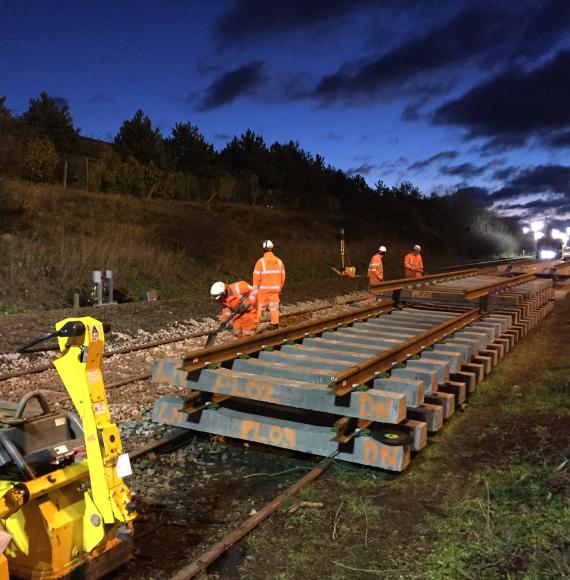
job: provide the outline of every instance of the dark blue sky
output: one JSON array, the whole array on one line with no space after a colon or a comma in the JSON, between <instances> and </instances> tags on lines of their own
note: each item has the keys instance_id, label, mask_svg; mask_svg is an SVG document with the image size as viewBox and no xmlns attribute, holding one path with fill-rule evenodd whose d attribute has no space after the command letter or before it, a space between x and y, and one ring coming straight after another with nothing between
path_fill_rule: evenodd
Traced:
<instances>
[{"instance_id":1,"label":"dark blue sky","mask_svg":"<svg viewBox=\"0 0 570 580\"><path fill-rule=\"evenodd\" d=\"M0 91L15 114L25 111L28 99L41 91L66 100L83 135L112 140L122 122L141 107L167 136L176 121L191 121L220 150L231 137L250 128L264 136L266 142L296 140L308 151L323 154L327 162L348 172L360 172L372 186L378 178L391 185L407 178L425 191L472 186L483 195L490 195L497 208L524 218L542 214L570 221L570 0L392 0L218 0L214 2L129 0L91 2L8 1L1 13Z\"/></svg>"}]
</instances>

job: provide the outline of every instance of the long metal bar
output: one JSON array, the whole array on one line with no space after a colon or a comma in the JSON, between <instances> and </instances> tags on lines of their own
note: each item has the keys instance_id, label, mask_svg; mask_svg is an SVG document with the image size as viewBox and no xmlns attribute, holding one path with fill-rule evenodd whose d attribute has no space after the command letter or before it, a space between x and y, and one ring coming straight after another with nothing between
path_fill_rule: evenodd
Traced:
<instances>
[{"instance_id":1,"label":"long metal bar","mask_svg":"<svg viewBox=\"0 0 570 580\"><path fill-rule=\"evenodd\" d=\"M338 451L327 457L320 462L308 473L256 513L227 535L192 563L178 571L172 578L172 580L189 580L204 570L213 562L233 545L277 510L284 501L295 494L301 488L314 480L327 470Z\"/></svg>"},{"instance_id":2,"label":"long metal bar","mask_svg":"<svg viewBox=\"0 0 570 580\"><path fill-rule=\"evenodd\" d=\"M480 317L479 309L472 309L448 320L423 333L411 338L405 342L359 364L356 364L335 376L331 383L335 390L336 395L346 394L352 390L353 386L365 383L373 379L377 373L389 370L394 363L403 362L411 355L416 354L426 347L431 345Z\"/></svg>"},{"instance_id":3,"label":"long metal bar","mask_svg":"<svg viewBox=\"0 0 570 580\"><path fill-rule=\"evenodd\" d=\"M308 321L294 327L281 329L261 334L244 340L225 343L206 349L195 351L185 358L181 368L189 372L202 369L208 364L223 362L234 359L240 354L249 354L258 352L265 347L279 346L290 340L294 341L304 338L308 335L322 332L339 326L343 324L356 322L392 310L394 301L388 300L383 303L355 310L342 316L336 315Z\"/></svg>"},{"instance_id":4,"label":"long metal bar","mask_svg":"<svg viewBox=\"0 0 570 580\"><path fill-rule=\"evenodd\" d=\"M404 278L386 281L379 284L370 289L371 293L378 294L395 290L401 290L405 288L421 285L432 282L447 280L452 280L458 278L472 276L478 273L479 269L474 268L451 272L428 275L418 278Z\"/></svg>"}]
</instances>

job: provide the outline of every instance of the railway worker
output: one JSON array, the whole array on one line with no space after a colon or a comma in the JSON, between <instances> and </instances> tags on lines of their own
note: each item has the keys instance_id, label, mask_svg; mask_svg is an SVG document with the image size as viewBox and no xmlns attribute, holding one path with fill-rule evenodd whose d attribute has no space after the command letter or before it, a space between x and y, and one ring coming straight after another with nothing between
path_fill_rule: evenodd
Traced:
<instances>
[{"instance_id":1,"label":"railway worker","mask_svg":"<svg viewBox=\"0 0 570 580\"><path fill-rule=\"evenodd\" d=\"M423 273L423 263L422 258L420 253L421 249L420 245L413 245L413 250L404 257L405 278L417 278L422 277Z\"/></svg>"},{"instance_id":2,"label":"railway worker","mask_svg":"<svg viewBox=\"0 0 570 580\"><path fill-rule=\"evenodd\" d=\"M371 259L368 268L368 277L369 283L371 287L379 284L384 281L383 262L383 257L386 253L387 250L385 246L381 245Z\"/></svg>"},{"instance_id":3,"label":"railway worker","mask_svg":"<svg viewBox=\"0 0 570 580\"><path fill-rule=\"evenodd\" d=\"M261 321L262 315L265 310L269 310L271 328L276 329L279 325L279 310L280 294L285 281L285 267L281 259L274 255L273 251L274 245L271 240L264 240L262 246L264 253L263 257L258 259L255 265L253 273L253 286L258 289L258 317L257 322Z\"/></svg>"},{"instance_id":4,"label":"railway worker","mask_svg":"<svg viewBox=\"0 0 570 580\"><path fill-rule=\"evenodd\" d=\"M210 291L211 298L219 304L222 310L219 319L221 324L219 330L231 325L233 329L234 336L238 339L246 338L255 334L258 315L257 316L258 304L258 290L244 281L240 281L230 284L219 281L213 284Z\"/></svg>"}]
</instances>

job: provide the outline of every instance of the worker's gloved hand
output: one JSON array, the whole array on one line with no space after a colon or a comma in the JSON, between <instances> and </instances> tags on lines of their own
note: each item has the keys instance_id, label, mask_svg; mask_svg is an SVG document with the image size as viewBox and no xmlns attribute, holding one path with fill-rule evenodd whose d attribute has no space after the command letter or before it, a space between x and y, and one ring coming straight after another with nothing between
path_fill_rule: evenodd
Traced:
<instances>
[{"instance_id":1,"label":"worker's gloved hand","mask_svg":"<svg viewBox=\"0 0 570 580\"><path fill-rule=\"evenodd\" d=\"M241 300L243 301L236 307L235 311L237 314L241 314L247 311L248 309L245 300Z\"/></svg>"},{"instance_id":2,"label":"worker's gloved hand","mask_svg":"<svg viewBox=\"0 0 570 580\"><path fill-rule=\"evenodd\" d=\"M218 333L226 329L228 325L228 323L226 322L222 322L218 327L215 332Z\"/></svg>"}]
</instances>

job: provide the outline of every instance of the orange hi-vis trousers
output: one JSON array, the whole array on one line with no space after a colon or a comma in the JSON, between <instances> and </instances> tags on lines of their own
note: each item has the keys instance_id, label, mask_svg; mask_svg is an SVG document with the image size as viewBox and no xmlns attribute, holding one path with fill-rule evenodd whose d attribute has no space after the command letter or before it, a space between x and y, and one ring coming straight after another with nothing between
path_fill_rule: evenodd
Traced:
<instances>
[{"instance_id":1,"label":"orange hi-vis trousers","mask_svg":"<svg viewBox=\"0 0 570 580\"><path fill-rule=\"evenodd\" d=\"M248 338L249 337L255 335L258 318L258 311L257 308L237 317L232 321L232 325L234 336L238 339Z\"/></svg>"},{"instance_id":2,"label":"orange hi-vis trousers","mask_svg":"<svg viewBox=\"0 0 570 580\"><path fill-rule=\"evenodd\" d=\"M269 309L270 317L270 324L279 324L279 316L280 292L261 290L258 291L258 316L257 321L260 322L264 311Z\"/></svg>"}]
</instances>

